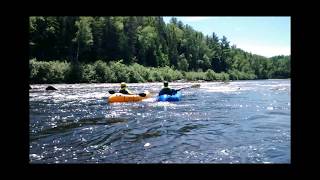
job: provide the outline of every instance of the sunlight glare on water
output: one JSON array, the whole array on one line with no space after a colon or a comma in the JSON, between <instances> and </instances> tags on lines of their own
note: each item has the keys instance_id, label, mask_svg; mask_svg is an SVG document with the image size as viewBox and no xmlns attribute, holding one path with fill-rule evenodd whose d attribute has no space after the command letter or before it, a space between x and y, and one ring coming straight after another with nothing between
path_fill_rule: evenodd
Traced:
<instances>
[{"instance_id":1,"label":"sunlight glare on water","mask_svg":"<svg viewBox=\"0 0 320 180\"><path fill-rule=\"evenodd\" d=\"M290 88L290 80L256 80L254 81L209 82L203 82L199 88L192 88L181 90L182 94L181 100L177 102L157 102L157 94L162 87L162 83L136 83L128 84L130 90L137 93L147 90L152 93L152 97L139 102L125 103L108 103L109 90L118 90L120 84L52 84L58 91L45 91L47 84L39 85L33 85L29 93L29 119L30 152L29 157L31 163L263 163L290 163L291 150L291 130L290 117L291 111ZM190 86L195 83L170 83L171 87L177 89Z\"/></svg>"}]
</instances>

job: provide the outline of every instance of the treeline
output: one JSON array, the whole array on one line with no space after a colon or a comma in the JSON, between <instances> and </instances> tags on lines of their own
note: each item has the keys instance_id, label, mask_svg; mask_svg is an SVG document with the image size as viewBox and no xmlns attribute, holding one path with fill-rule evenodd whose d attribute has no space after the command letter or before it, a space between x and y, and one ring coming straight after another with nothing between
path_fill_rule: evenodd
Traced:
<instances>
[{"instance_id":1,"label":"treeline","mask_svg":"<svg viewBox=\"0 0 320 180\"><path fill-rule=\"evenodd\" d=\"M173 69L167 66L159 68L147 67L134 63L130 65L126 65L121 61L112 61L108 63L99 60L93 63L83 64L73 64L69 62L53 61L46 62L44 61L37 61L33 58L30 62L30 77L31 83L99 83L108 82L112 83L121 82L132 82L130 83L147 82L172 81L184 79L189 81L202 80L212 81L215 80L225 81L229 79L229 75L225 73L216 73L210 69L205 72L186 72Z\"/></svg>"},{"instance_id":2,"label":"treeline","mask_svg":"<svg viewBox=\"0 0 320 180\"><path fill-rule=\"evenodd\" d=\"M223 78L234 79L255 79L278 78L290 78L290 56L278 56L270 58L252 54L230 45L225 35L221 39L214 33L210 36L205 36L200 32L195 31L191 26L185 25L180 21L173 17L170 23L165 24L162 17L50 17L30 17L30 37L29 41L30 49L30 59L34 59L31 66L36 69L29 69L32 82L37 83L53 81L64 82L80 82L81 79L86 81L81 75L79 69L83 69L85 75L88 67L92 68L97 60L113 70L111 66L114 61L122 60L123 65L137 66L138 64L149 68L146 69L158 68L158 70L167 68L179 72L186 78L187 72L193 72L195 76L199 76L199 79L203 78L201 73L212 72L212 74L225 74ZM60 70L66 73L66 69L68 69L68 76L64 75L63 79L61 74L54 80L48 79L49 75L45 72L36 75L38 65ZM112 82L115 80L111 77L107 77L104 82ZM60 63L53 60L65 60ZM147 77L144 81L149 81Z\"/></svg>"}]
</instances>

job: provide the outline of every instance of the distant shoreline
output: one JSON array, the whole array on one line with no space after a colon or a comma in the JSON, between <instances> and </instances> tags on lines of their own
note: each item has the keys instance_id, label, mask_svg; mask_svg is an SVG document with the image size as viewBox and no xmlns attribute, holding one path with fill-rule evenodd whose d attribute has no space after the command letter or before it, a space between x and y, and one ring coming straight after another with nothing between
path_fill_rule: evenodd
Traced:
<instances>
[{"instance_id":1,"label":"distant shoreline","mask_svg":"<svg viewBox=\"0 0 320 180\"><path fill-rule=\"evenodd\" d=\"M291 80L291 78L285 78L281 79L277 78L278 79L262 79L244 80L236 80L220 81L222 80L210 81L201 80L195 81L189 81L177 80L169 82L172 83L205 83L217 82L226 83L237 81L248 81L265 80ZM96 82L93 82L89 83L44 83L28 84L31 85L44 85L61 84L119 84L122 82L113 83L115 82L111 83L105 82L106 83ZM162 81L159 81L155 82L146 82L130 83L126 83L129 84L154 84L163 83Z\"/></svg>"}]
</instances>

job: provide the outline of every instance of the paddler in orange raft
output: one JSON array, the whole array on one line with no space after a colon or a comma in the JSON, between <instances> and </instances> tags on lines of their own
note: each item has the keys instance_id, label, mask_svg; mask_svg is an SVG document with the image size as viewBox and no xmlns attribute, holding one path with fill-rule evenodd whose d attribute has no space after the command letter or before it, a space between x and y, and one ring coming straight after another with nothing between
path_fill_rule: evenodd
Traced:
<instances>
[{"instance_id":1,"label":"paddler in orange raft","mask_svg":"<svg viewBox=\"0 0 320 180\"><path fill-rule=\"evenodd\" d=\"M116 102L131 102L140 101L146 98L152 97L149 91L145 91L144 93L135 94L128 90L126 83L122 82L120 86L120 89L118 93L113 92L115 91L109 91L109 93L113 95L109 96L108 101L109 103Z\"/></svg>"},{"instance_id":2,"label":"paddler in orange raft","mask_svg":"<svg viewBox=\"0 0 320 180\"><path fill-rule=\"evenodd\" d=\"M135 94L133 93L132 92L128 90L127 85L125 82L122 82L120 88L119 93L133 95Z\"/></svg>"}]
</instances>

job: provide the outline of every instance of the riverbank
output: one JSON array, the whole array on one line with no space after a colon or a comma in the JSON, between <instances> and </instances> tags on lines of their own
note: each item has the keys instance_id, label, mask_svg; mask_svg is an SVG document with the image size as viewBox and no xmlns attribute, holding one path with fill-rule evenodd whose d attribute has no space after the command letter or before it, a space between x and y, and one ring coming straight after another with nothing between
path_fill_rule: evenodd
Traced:
<instances>
[{"instance_id":1,"label":"riverbank","mask_svg":"<svg viewBox=\"0 0 320 180\"><path fill-rule=\"evenodd\" d=\"M129 65L122 64L122 61L112 61L107 63L100 60L90 64L73 63L58 61L37 61L33 58L30 62L30 84L71 83L112 83L125 82L132 83L155 82L169 81L172 82L196 82L219 81L223 82L233 80L245 80L262 79L252 72L241 72L237 70L230 70L226 72L217 73L210 69L204 71L200 70L196 71L189 71L189 72L178 70L172 67L146 67L136 63ZM272 74L266 77L269 78L289 78L287 77L278 77Z\"/></svg>"}]
</instances>

